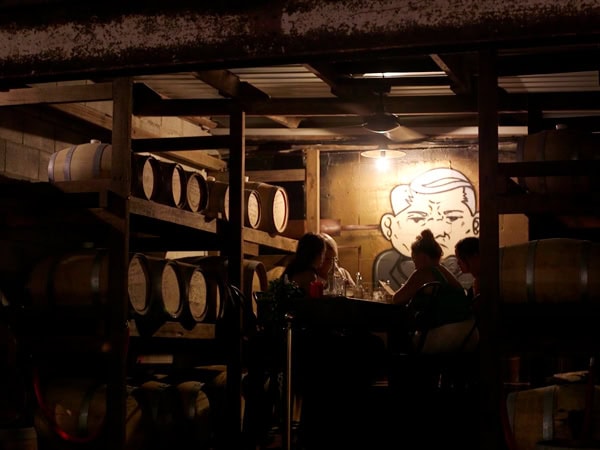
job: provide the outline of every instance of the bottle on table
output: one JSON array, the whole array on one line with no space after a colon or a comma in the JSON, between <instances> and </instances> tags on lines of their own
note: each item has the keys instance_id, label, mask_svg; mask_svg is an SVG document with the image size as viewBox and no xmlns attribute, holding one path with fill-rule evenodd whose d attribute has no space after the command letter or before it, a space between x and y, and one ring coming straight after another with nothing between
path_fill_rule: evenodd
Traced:
<instances>
[{"instance_id":1,"label":"bottle on table","mask_svg":"<svg viewBox=\"0 0 600 450\"><path fill-rule=\"evenodd\" d=\"M354 294L355 298L360 298L360 299L364 298L365 292L364 288L362 275L358 272L357 271L356 278L356 282L354 290Z\"/></svg>"},{"instance_id":2,"label":"bottle on table","mask_svg":"<svg viewBox=\"0 0 600 450\"><path fill-rule=\"evenodd\" d=\"M327 280L327 289L325 293L332 296L345 296L345 280L342 274L339 269L338 260L336 256L333 261L332 265L328 273Z\"/></svg>"}]
</instances>

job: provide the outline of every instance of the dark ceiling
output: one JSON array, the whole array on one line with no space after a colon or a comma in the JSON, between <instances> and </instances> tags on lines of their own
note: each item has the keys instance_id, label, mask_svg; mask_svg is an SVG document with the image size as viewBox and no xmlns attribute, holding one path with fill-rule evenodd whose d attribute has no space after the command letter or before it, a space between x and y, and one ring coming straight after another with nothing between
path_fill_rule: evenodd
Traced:
<instances>
[{"instance_id":1,"label":"dark ceiling","mask_svg":"<svg viewBox=\"0 0 600 450\"><path fill-rule=\"evenodd\" d=\"M417 4L401 0L341 1L300 1L220 2L218 7L193 7L191 2L175 1L166 6L134 1L125 6L109 1L87 10L74 1L31 0L24 2L13 0L0 3L0 14L6 26L0 30L0 82L7 89L65 80L103 80L118 76L134 76L134 113L140 115L177 115L196 122L215 135L228 134L228 114L231 104L241 104L246 112L247 139L248 145L367 144L378 142L401 144L418 139L472 138L477 137L479 57L481 51L497 54L499 137L512 137L561 124L600 133L600 1L535 1L513 2L431 0ZM392 116L402 126L388 133L372 133L367 126L374 115Z\"/></svg>"}]
</instances>

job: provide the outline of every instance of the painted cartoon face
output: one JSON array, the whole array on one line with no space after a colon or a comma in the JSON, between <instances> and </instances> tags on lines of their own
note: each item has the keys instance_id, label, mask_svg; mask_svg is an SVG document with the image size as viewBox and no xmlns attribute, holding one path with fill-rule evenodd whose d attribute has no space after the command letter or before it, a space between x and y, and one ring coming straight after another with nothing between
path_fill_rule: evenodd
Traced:
<instances>
[{"instance_id":1,"label":"painted cartoon face","mask_svg":"<svg viewBox=\"0 0 600 450\"><path fill-rule=\"evenodd\" d=\"M411 254L410 247L416 236L420 234L423 229L429 228L433 233L436 240L441 246L445 256L453 255L455 244L461 239L469 235L473 235L474 216L463 202L464 197L462 188L450 190L446 192L424 194L414 193L411 204L396 215L386 214L382 219L381 226L385 236L392 242L393 247L401 253L408 256Z\"/></svg>"}]
</instances>

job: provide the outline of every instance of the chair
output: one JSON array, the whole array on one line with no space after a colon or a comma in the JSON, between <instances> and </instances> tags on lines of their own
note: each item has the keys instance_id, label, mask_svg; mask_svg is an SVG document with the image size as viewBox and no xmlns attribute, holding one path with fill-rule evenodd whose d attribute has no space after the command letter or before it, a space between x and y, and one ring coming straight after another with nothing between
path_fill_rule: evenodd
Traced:
<instances>
[{"instance_id":1,"label":"chair","mask_svg":"<svg viewBox=\"0 0 600 450\"><path fill-rule=\"evenodd\" d=\"M442 389L472 388L473 375L479 373L476 365L479 334L475 316L459 322L450 323L439 326L432 326L439 294L442 284L434 280L421 286L407 307L408 323L404 325L404 330L408 329L408 341L396 338L393 342L391 349L392 364L391 370L404 370L403 376L397 377L391 374L391 380L407 380L411 383L417 381L421 384L429 380L425 388ZM407 378L407 371L415 372L413 377Z\"/></svg>"},{"instance_id":2,"label":"chair","mask_svg":"<svg viewBox=\"0 0 600 450\"><path fill-rule=\"evenodd\" d=\"M396 422L406 424L405 430L413 440L421 442L424 448L434 448L442 444L439 439L462 443L476 441L477 433L473 433L472 424L478 420L473 415L477 411L478 393L479 360L477 351L479 338L476 319L472 318L461 322L432 326L436 304L443 286L438 281L422 285L407 308L407 322L397 327L405 330L397 334L404 339L404 346L394 341L390 347L389 386L391 397L398 410L394 413ZM465 448L475 448L469 444Z\"/></svg>"}]
</instances>

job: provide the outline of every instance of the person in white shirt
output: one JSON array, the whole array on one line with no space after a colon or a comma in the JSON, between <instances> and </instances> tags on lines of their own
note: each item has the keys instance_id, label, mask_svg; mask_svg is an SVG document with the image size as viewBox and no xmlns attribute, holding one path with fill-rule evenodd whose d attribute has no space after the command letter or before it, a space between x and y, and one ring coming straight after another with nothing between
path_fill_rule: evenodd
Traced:
<instances>
[{"instance_id":1,"label":"person in white shirt","mask_svg":"<svg viewBox=\"0 0 600 450\"><path fill-rule=\"evenodd\" d=\"M326 245L325 256L321 265L317 270L317 274L322 281L326 289L327 287L327 282L328 274L331 269L332 265L337 263L339 256L337 243L332 236L326 233L318 234L322 237ZM337 269L348 286L355 286L355 282L352 277L349 271L342 267L337 265Z\"/></svg>"}]
</instances>

